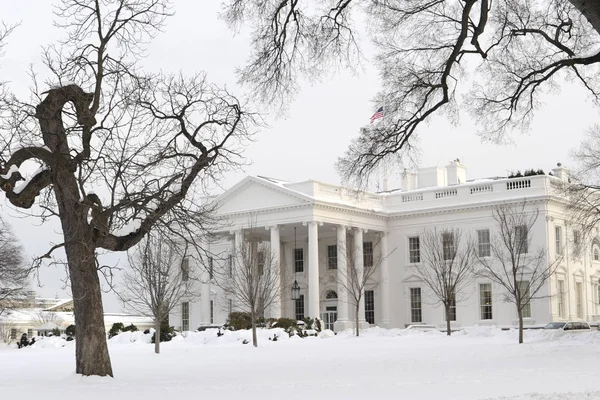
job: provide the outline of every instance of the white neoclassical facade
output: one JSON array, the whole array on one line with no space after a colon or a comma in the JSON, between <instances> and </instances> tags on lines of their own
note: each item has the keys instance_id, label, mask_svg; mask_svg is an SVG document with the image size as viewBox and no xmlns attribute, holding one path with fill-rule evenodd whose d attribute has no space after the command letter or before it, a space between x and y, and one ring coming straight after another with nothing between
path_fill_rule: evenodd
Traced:
<instances>
[{"instance_id":1,"label":"white neoclassical facade","mask_svg":"<svg viewBox=\"0 0 600 400\"><path fill-rule=\"evenodd\" d=\"M568 170L560 165L553 170L553 176L541 175L508 179L502 178L467 180L466 169L458 160L445 167L432 167L404 173L402 188L379 193L359 192L345 187L313 181L291 183L265 177L247 177L218 197L218 214L229 221L227 229L217 233L223 239L210 246L215 259L209 261L210 268L229 268L237 244L245 240L249 226L253 226L253 238L271 242L271 253L282 269L282 301L266 310L266 317L321 317L328 328L338 330L352 327L352 305L347 292L338 282L347 267L344 257L338 257L337 249L353 246L362 250L364 256L356 258L360 268L367 268L380 255L385 255L366 289L360 307L360 325L402 329L409 324L422 323L445 327L445 311L428 292L427 287L411 272L419 263L419 235L426 229L459 228L463 234L480 241L494 235L495 223L492 212L496 204L527 201L527 206L539 210L539 216L531 232L531 249L544 248L549 263L560 253L562 258L558 271L547 283L539 295L544 298L533 300L525 315L526 324L540 324L557 320L579 320L596 321L600 319L600 248L596 239L577 254L572 250L577 230L568 220L565 204L555 190L558 182L568 179ZM467 293L456 301L454 326L486 325L513 326L518 322L515 307L507 301L503 289L490 281L475 279ZM198 298L183 302L170 316L170 323L179 329L192 330L203 325L224 323L236 305L221 292L207 270ZM301 285L300 300L291 300L291 286L295 279Z\"/></svg>"}]
</instances>

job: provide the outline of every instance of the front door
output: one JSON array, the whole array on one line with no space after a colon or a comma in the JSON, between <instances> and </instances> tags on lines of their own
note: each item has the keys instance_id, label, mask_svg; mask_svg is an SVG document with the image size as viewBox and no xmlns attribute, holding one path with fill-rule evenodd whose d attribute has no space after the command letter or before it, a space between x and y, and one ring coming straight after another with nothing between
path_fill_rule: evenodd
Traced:
<instances>
[{"instance_id":1,"label":"front door","mask_svg":"<svg viewBox=\"0 0 600 400\"><path fill-rule=\"evenodd\" d=\"M324 329L334 330L334 322L336 321L337 317L337 306L327 306L325 311L322 315L322 319L324 322Z\"/></svg>"}]
</instances>

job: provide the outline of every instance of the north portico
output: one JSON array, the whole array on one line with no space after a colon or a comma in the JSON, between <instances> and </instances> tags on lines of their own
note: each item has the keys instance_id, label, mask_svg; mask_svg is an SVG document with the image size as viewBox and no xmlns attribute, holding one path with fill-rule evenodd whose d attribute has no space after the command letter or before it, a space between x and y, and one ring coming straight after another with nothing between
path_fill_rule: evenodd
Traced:
<instances>
[{"instance_id":1,"label":"north portico","mask_svg":"<svg viewBox=\"0 0 600 400\"><path fill-rule=\"evenodd\" d=\"M241 242L249 240L269 241L274 264L281 266L282 301L265 310L265 316L276 318L282 317L297 318L303 317L322 318L330 329L340 330L352 327L354 307L346 285L341 284L348 276L348 258L340 249L356 248L361 253L351 260L351 266L360 270L364 267L364 246L366 246L368 265L375 258L374 253L384 254L386 250L385 220L376 213L336 204L318 204L313 196L315 192L323 189L318 182L307 182L295 185L295 189L301 189L309 193L291 190L279 181L260 177L248 177L216 200L220 203L219 214L230 221L227 231L221 233L224 242L211 247L211 252L220 253L230 251L234 255ZM368 298L363 294L360 304L360 325L364 327L369 325L365 318L365 299L369 302L368 307L378 309L378 325L387 325L389 321L389 304L383 299L389 299L389 285L380 285L381 277L387 274L387 260L383 260L378 266L371 283L367 285ZM295 281L300 285L300 298L292 301L291 288ZM349 201L359 201L353 198Z\"/></svg>"},{"instance_id":2,"label":"north portico","mask_svg":"<svg viewBox=\"0 0 600 400\"><path fill-rule=\"evenodd\" d=\"M249 176L216 198L216 214L225 224L214 233L218 240L210 243L209 269L228 270L241 243L256 241L269 244L273 259L281 268L280 286L283 294L280 302L265 309L265 317L310 318L321 317L327 328L337 331L352 327L355 313L352 291L345 286L350 271L373 271L364 288L359 306L359 325L398 328L417 323L445 326L445 310L436 303L427 287L414 273L415 268L425 268L422 262L423 244L421 236L425 230L457 229L476 244L477 251L488 252L496 227L492 212L496 204L526 204L540 214L531 230L531 249L543 249L549 261L562 257L556 276L551 277L527 309L526 325L559 320L578 319L589 321L600 320L600 230L576 253L572 244L580 237L577 225L569 221L568 205L557 190L568 180L568 170L560 165L552 170L553 176L541 175L467 180L465 167L457 160L444 167L432 167L402 173L402 188L377 193L365 192L312 180L303 182L287 182L271 178ZM500 284L476 277L465 294L455 301L452 326L491 325L514 326L517 317L514 305L506 301L505 290ZM171 316L172 325L185 331L203 325L224 323L230 312L238 310L235 303L220 290L212 273L205 272L198 298L183 302ZM292 300L292 286L295 281L300 286L299 299Z\"/></svg>"}]
</instances>

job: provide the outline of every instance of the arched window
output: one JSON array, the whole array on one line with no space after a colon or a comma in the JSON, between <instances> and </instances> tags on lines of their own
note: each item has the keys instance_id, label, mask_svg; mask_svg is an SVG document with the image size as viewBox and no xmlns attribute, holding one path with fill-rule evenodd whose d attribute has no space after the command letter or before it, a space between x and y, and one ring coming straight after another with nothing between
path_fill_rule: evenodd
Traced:
<instances>
[{"instance_id":1,"label":"arched window","mask_svg":"<svg viewBox=\"0 0 600 400\"><path fill-rule=\"evenodd\" d=\"M593 260L596 261L600 261L600 252L597 246L594 246L593 251Z\"/></svg>"},{"instance_id":2,"label":"arched window","mask_svg":"<svg viewBox=\"0 0 600 400\"><path fill-rule=\"evenodd\" d=\"M330 290L326 292L326 299L337 299L338 297L337 293L335 291L331 290Z\"/></svg>"}]
</instances>

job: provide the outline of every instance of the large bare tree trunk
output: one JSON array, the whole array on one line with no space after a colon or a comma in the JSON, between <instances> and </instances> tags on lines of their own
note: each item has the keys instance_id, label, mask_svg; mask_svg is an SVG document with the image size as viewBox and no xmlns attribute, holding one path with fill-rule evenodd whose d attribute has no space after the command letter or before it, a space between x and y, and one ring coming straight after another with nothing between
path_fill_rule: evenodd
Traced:
<instances>
[{"instance_id":1,"label":"large bare tree trunk","mask_svg":"<svg viewBox=\"0 0 600 400\"><path fill-rule=\"evenodd\" d=\"M155 352L156 354L160 354L160 327L161 323L160 319L156 319L155 324Z\"/></svg>"},{"instance_id":2,"label":"large bare tree trunk","mask_svg":"<svg viewBox=\"0 0 600 400\"><path fill-rule=\"evenodd\" d=\"M451 323L449 315L450 310L450 306L446 306L446 320L447 336L451 336Z\"/></svg>"},{"instance_id":3,"label":"large bare tree trunk","mask_svg":"<svg viewBox=\"0 0 600 400\"><path fill-rule=\"evenodd\" d=\"M600 2L597 0L569 0L586 18L597 32L600 33Z\"/></svg>"},{"instance_id":4,"label":"large bare tree trunk","mask_svg":"<svg viewBox=\"0 0 600 400\"><path fill-rule=\"evenodd\" d=\"M66 243L65 247L69 268L72 293L74 300L74 312L76 328L76 373L84 375L113 376L111 364L107 346L100 283L96 266L94 248L85 243L77 242Z\"/></svg>"},{"instance_id":5,"label":"large bare tree trunk","mask_svg":"<svg viewBox=\"0 0 600 400\"><path fill-rule=\"evenodd\" d=\"M256 324L254 316L252 319L252 334L253 346L256 347L257 347L257 339Z\"/></svg>"}]
</instances>

